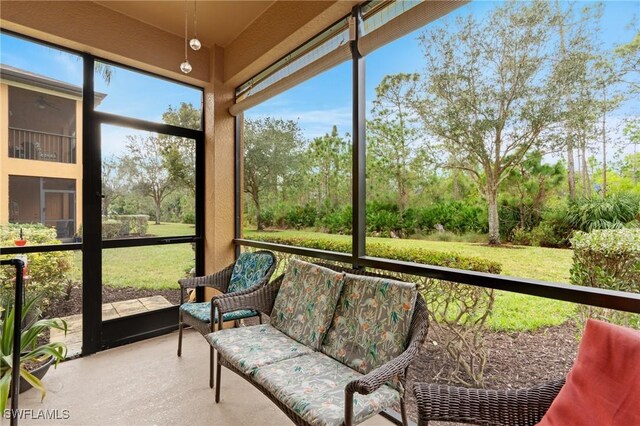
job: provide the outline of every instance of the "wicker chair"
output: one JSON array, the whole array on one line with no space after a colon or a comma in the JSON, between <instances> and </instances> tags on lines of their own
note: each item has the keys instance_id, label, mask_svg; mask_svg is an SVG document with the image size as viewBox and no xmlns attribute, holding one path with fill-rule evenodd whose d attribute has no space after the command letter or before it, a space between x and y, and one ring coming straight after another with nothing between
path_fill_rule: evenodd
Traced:
<instances>
[{"instance_id":1,"label":"wicker chair","mask_svg":"<svg viewBox=\"0 0 640 426\"><path fill-rule=\"evenodd\" d=\"M179 279L181 294L179 316L179 337L177 355L181 357L182 349L182 339L183 329L185 325L192 327L204 336L214 330L214 326L218 321L218 316L214 314L212 302L190 303L185 303L185 293L187 289L194 289L200 287L211 287L227 295L231 295L248 290L251 291L267 284L276 267L276 259L273 253L268 251L258 251L254 253L242 253L237 261L218 272L207 276ZM238 310L236 311L227 311L223 316L223 322L232 321L237 325L241 319L257 317L261 323L260 313L255 310ZM213 348L210 348L210 379L209 386L213 389L214 377L214 355ZM214 318L213 323L210 318ZM218 296L214 296L212 300Z\"/></svg>"},{"instance_id":2,"label":"wicker chair","mask_svg":"<svg viewBox=\"0 0 640 426\"><path fill-rule=\"evenodd\" d=\"M401 355L361 377L348 383L345 390L344 426L351 426L353 422L353 399L355 393L367 395L375 391L394 377L398 377L403 389L406 383L408 366L417 354L426 337L428 329L428 313L426 303L422 297L418 296L410 327L408 342L405 350ZM255 290L250 290L233 294L226 294L216 298L212 303L215 309L224 313L240 309L252 309L270 316L277 295L285 275L281 275L267 285ZM277 405L295 424L310 426L296 411L290 408L276 397L267 389L253 381L251 377L237 369L218 354L218 361L216 365L216 381L215 402L219 404L221 388L221 364L251 383ZM332 265L318 263L318 265L340 272L346 272L351 274L394 279L394 278L369 272ZM405 407L405 397L401 394L400 405L403 425L409 425Z\"/></svg>"},{"instance_id":3,"label":"wicker chair","mask_svg":"<svg viewBox=\"0 0 640 426\"><path fill-rule=\"evenodd\" d=\"M445 421L485 425L511 425L516 426L535 425L540 421L566 381L562 379L526 389L502 391L466 388L424 383L416 383L413 388L417 403L419 426L427 426L429 421Z\"/></svg>"}]
</instances>

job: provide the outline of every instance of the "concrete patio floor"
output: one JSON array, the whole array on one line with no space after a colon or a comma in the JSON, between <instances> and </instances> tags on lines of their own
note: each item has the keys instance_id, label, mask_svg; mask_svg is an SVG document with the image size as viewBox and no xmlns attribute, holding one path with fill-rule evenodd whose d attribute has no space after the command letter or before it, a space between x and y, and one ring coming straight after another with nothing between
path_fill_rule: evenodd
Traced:
<instances>
[{"instance_id":1,"label":"concrete patio floor","mask_svg":"<svg viewBox=\"0 0 640 426\"><path fill-rule=\"evenodd\" d=\"M109 303L102 304L102 321L149 311L170 307L173 305L166 298L160 295ZM67 331L66 336L63 331L55 329L50 329L50 341L66 343L67 349L67 356L70 357L80 354L82 349L82 313L61 318L67 322Z\"/></svg>"},{"instance_id":2,"label":"concrete patio floor","mask_svg":"<svg viewBox=\"0 0 640 426\"><path fill-rule=\"evenodd\" d=\"M214 390L208 387L208 345L201 335L192 330L185 330L182 358L176 357L177 333L171 334L105 351L86 357L68 361L49 371L43 381L47 389L47 396L41 404L39 391L32 389L20 395L19 409L29 410L32 417L47 410L51 413L57 410L58 417L62 417L67 409L67 419L22 419L19 424L48 425L52 424L73 425L149 425L168 424L191 425L287 425L292 423L270 400L244 380L228 370L223 369L221 403L216 405L214 401ZM362 424L369 426L392 424L379 415Z\"/></svg>"}]
</instances>

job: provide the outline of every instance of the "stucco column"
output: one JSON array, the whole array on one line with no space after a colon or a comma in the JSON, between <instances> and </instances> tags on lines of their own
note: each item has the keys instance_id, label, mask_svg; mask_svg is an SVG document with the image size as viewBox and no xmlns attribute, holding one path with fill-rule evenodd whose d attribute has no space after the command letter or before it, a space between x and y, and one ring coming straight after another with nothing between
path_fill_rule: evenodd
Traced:
<instances>
[{"instance_id":1,"label":"stucco column","mask_svg":"<svg viewBox=\"0 0 640 426\"><path fill-rule=\"evenodd\" d=\"M217 46L212 49L211 62L212 75L209 83L205 88L205 213L205 270L207 274L216 272L234 261L234 248L233 244L234 226L234 117L229 114L228 109L234 101L234 89L226 86L222 83L223 73L224 50ZM213 290L207 289L206 298L210 298L213 294Z\"/></svg>"},{"instance_id":2,"label":"stucco column","mask_svg":"<svg viewBox=\"0 0 640 426\"><path fill-rule=\"evenodd\" d=\"M8 102L8 86L5 84L0 84L0 225L8 224L9 218L9 183L7 166L8 154L9 151L8 146L9 107Z\"/></svg>"}]
</instances>

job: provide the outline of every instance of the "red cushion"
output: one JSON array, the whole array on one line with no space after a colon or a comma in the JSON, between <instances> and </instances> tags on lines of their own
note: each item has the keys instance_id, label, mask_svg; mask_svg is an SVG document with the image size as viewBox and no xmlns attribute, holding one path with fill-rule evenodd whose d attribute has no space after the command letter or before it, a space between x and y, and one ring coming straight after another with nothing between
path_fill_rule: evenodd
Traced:
<instances>
[{"instance_id":1,"label":"red cushion","mask_svg":"<svg viewBox=\"0 0 640 426\"><path fill-rule=\"evenodd\" d=\"M539 425L569 426L600 425L640 425L640 332L622 327L595 320L588 320L583 338L580 345L577 358L567 377L566 382Z\"/></svg>"}]
</instances>

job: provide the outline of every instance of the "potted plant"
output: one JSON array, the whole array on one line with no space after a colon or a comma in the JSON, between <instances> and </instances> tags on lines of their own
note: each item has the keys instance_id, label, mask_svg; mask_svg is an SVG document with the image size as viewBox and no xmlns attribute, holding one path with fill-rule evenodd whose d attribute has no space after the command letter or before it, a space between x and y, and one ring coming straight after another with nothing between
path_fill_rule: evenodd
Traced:
<instances>
[{"instance_id":1,"label":"potted plant","mask_svg":"<svg viewBox=\"0 0 640 426\"><path fill-rule=\"evenodd\" d=\"M67 325L65 321L60 319L38 319L37 303L41 297L37 296L26 301L21 314L22 324L21 342L20 373L21 381L20 392L33 387L40 391L43 400L46 392L41 380L51 364L55 366L66 357L66 344L59 342L42 343L38 341L45 331L52 328L67 331ZM0 412L4 412L10 394L13 364L12 366L14 319L16 314L13 301L6 297L0 312Z\"/></svg>"},{"instance_id":2,"label":"potted plant","mask_svg":"<svg viewBox=\"0 0 640 426\"><path fill-rule=\"evenodd\" d=\"M25 246L27 241L24 238L23 234L23 230L24 229L20 228L19 238L18 240L14 240L15 245L20 247Z\"/></svg>"}]
</instances>

